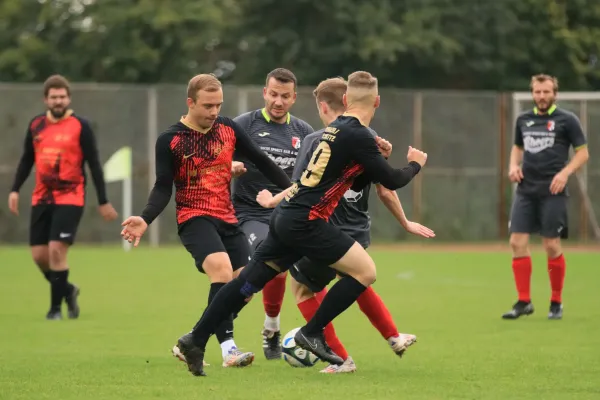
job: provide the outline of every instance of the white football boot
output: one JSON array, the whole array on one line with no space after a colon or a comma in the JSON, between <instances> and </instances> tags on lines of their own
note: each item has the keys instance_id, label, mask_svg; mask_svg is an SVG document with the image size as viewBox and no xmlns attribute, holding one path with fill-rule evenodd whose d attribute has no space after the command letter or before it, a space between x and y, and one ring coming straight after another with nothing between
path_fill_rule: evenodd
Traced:
<instances>
[{"instance_id":1,"label":"white football boot","mask_svg":"<svg viewBox=\"0 0 600 400\"><path fill-rule=\"evenodd\" d=\"M235 347L232 347L223 359L222 367L245 367L251 365L255 357L253 352L242 352Z\"/></svg>"},{"instance_id":2,"label":"white football boot","mask_svg":"<svg viewBox=\"0 0 600 400\"><path fill-rule=\"evenodd\" d=\"M397 336L388 338L388 342L393 351L400 357L402 357L407 348L411 346L417 342L417 336L410 334L405 334L401 333Z\"/></svg>"},{"instance_id":3,"label":"white football boot","mask_svg":"<svg viewBox=\"0 0 600 400\"><path fill-rule=\"evenodd\" d=\"M357 368L351 356L349 356L342 365L331 364L324 369L319 372L321 373L351 373L356 372Z\"/></svg>"}]
</instances>

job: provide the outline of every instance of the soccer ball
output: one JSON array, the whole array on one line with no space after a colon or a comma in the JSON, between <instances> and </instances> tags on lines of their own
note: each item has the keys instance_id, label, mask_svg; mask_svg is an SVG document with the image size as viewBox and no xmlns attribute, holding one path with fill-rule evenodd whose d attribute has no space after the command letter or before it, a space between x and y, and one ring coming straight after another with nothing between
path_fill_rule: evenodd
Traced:
<instances>
[{"instance_id":1,"label":"soccer ball","mask_svg":"<svg viewBox=\"0 0 600 400\"><path fill-rule=\"evenodd\" d=\"M300 328L295 328L285 335L282 342L282 357L291 367L312 367L320 360L315 355L297 346L294 339L295 335Z\"/></svg>"}]
</instances>

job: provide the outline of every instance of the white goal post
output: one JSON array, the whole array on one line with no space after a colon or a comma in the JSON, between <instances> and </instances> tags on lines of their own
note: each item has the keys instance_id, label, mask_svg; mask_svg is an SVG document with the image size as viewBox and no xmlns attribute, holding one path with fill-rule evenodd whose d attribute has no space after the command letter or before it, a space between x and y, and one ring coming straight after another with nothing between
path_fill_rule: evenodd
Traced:
<instances>
[{"instance_id":1,"label":"white goal post","mask_svg":"<svg viewBox=\"0 0 600 400\"><path fill-rule=\"evenodd\" d=\"M578 190L583 200L583 205L592 231L597 241L600 241L600 228L588 191L588 166L584 165L575 175ZM588 101L600 101L600 92L559 92L556 100L559 105L561 101L573 103L579 101L579 118L581 122L584 134L587 140L588 132ZM518 115L525 109L529 107L533 107L531 93L529 92L515 92L512 94L513 106L513 127ZM515 187L513 184L513 193Z\"/></svg>"}]
</instances>

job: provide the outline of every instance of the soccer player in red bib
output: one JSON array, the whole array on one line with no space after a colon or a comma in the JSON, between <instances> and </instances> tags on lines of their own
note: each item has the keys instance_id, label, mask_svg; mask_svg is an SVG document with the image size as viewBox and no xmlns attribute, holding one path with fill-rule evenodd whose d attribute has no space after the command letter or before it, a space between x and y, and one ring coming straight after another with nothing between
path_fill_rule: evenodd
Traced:
<instances>
[{"instance_id":1,"label":"soccer player in red bib","mask_svg":"<svg viewBox=\"0 0 600 400\"><path fill-rule=\"evenodd\" d=\"M34 261L51 285L51 306L46 316L48 320L62 320L61 304L64 298L68 308L68 318L77 319L80 313L78 298L80 291L79 287L68 280L70 268L67 259L68 250L74 242L85 204L86 173L83 165L88 164L96 191L100 215L107 221L114 220L118 215L107 199L104 177L94 135L88 121L77 115L69 108L71 100L69 81L60 75L53 75L44 82L44 94L47 111L33 118L27 128L23 154L19 163L9 199L9 208L13 214L19 215L19 192L35 164L35 185L31 199L30 236L29 240Z\"/></svg>"},{"instance_id":2,"label":"soccer player in red bib","mask_svg":"<svg viewBox=\"0 0 600 400\"><path fill-rule=\"evenodd\" d=\"M208 300L209 306L221 288L239 273L249 260L249 247L245 236L239 226L231 200L232 159L235 151L239 152L249 159L266 178L282 189L287 188L290 183L288 176L259 148L255 145L242 128L233 120L219 115L223 99L222 83L212 74L200 74L191 79L188 85L187 101L188 113L159 136L156 145L156 182L149 196L148 202L141 215L127 218L123 223L122 236L136 246L149 225L164 209L170 201L174 185L178 232L182 243L191 255L198 270L207 275L211 283ZM222 349L223 366L248 366L254 359L254 353L239 351L233 339L233 316L231 313L220 325L216 334ZM180 352L175 346L173 352Z\"/></svg>"}]
</instances>

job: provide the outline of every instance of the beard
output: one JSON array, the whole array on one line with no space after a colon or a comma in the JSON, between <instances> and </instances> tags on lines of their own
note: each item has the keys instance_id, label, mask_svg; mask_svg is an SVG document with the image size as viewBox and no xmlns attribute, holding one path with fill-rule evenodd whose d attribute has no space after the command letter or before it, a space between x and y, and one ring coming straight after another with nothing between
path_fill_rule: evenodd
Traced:
<instances>
[{"instance_id":1,"label":"beard","mask_svg":"<svg viewBox=\"0 0 600 400\"><path fill-rule=\"evenodd\" d=\"M554 100L547 100L549 101L545 102L536 103L536 106L540 112L544 113L550 109L554 103Z\"/></svg>"},{"instance_id":2,"label":"beard","mask_svg":"<svg viewBox=\"0 0 600 400\"><path fill-rule=\"evenodd\" d=\"M49 110L51 114L55 119L59 119L63 117L65 114L67 110L67 107L53 107L55 108L50 108Z\"/></svg>"}]
</instances>

